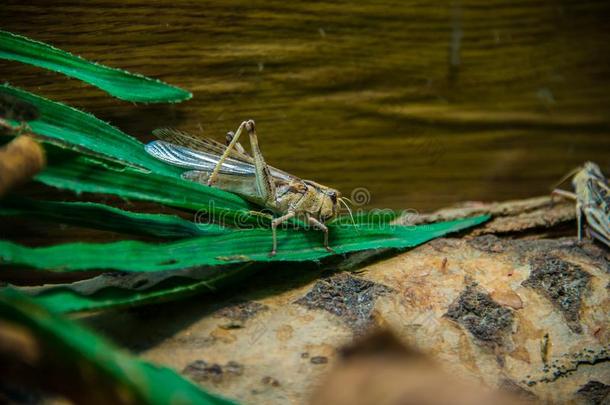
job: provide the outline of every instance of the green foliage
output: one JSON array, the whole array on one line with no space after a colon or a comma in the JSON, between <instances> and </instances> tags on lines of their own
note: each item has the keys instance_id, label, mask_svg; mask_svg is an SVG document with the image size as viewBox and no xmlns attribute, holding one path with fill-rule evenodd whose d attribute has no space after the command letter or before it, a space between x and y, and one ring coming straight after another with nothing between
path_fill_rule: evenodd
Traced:
<instances>
[{"instance_id":1,"label":"green foliage","mask_svg":"<svg viewBox=\"0 0 610 405\"><path fill-rule=\"evenodd\" d=\"M82 390L103 398L108 403L189 404L232 404L233 402L206 392L169 369L140 360L117 348L109 342L77 324L42 306L18 291L10 288L0 291L0 316L4 329L8 326L24 329L35 338L38 346L46 355L32 366L39 367L38 371L45 370L56 370L57 364L62 364L65 391ZM75 383L77 387L68 387Z\"/></svg>"},{"instance_id":2,"label":"green foliage","mask_svg":"<svg viewBox=\"0 0 610 405\"><path fill-rule=\"evenodd\" d=\"M118 351L108 343L55 313L106 309L176 299L238 283L269 262L286 261L313 261L361 250L413 247L434 238L475 226L487 220L486 216L413 227L390 225L399 213L388 211L358 214L354 217L342 217L329 224L332 253L322 247L322 232L300 228L298 220L278 232L278 255L269 257L272 239L268 216L253 213L257 208L237 195L181 179L182 170L157 160L146 153L140 141L87 113L4 84L0 86L0 92L33 105L40 114L27 124L44 144L48 160L47 168L35 178L44 184L77 193L108 194L128 200L148 201L187 210L189 218L203 219L206 225L174 215L132 212L97 203L45 201L10 198L0 203L0 216L17 216L154 237L164 239L156 243L127 240L109 243L73 243L42 247L31 247L0 239L0 262L7 266L25 266L57 272L96 270L123 271L120 277L107 274L72 284L23 288L35 301L8 287L0 290L0 318L27 328L44 344L44 352L58 357L56 364L78 365L92 371L75 377L85 379L79 383L95 388L112 398L118 392L139 402L212 404L229 402L206 393L169 370L156 367ZM92 63L41 43L0 30L0 58L24 62L76 77L126 100L147 102L178 101L190 98L190 93L151 79ZM110 385L116 389L99 390Z\"/></svg>"},{"instance_id":3,"label":"green foliage","mask_svg":"<svg viewBox=\"0 0 610 405\"><path fill-rule=\"evenodd\" d=\"M0 58L29 64L61 73L65 75L79 79L103 90L115 97L128 101L148 103L177 102L189 99L193 96L190 92L144 76L94 63L56 48L50 45L8 32L0 30Z\"/></svg>"},{"instance_id":4,"label":"green foliage","mask_svg":"<svg viewBox=\"0 0 610 405\"><path fill-rule=\"evenodd\" d=\"M434 238L479 224L487 220L487 216L478 217L414 227L390 226L371 227L367 226L339 226L330 228L330 243L335 251L331 253L322 247L322 233L316 230L284 229L278 230L278 255L269 257L271 246L271 230L258 228L233 230L224 234L196 237L160 244L135 241L122 241L110 243L73 243L44 247L34 248L0 240L0 259L5 263L63 272L96 269L108 269L135 272L146 272L183 269L192 267L258 261L262 262L277 261L298 261L317 260L328 256L361 250L412 247Z\"/></svg>"},{"instance_id":5,"label":"green foliage","mask_svg":"<svg viewBox=\"0 0 610 405\"><path fill-rule=\"evenodd\" d=\"M36 218L36 220L44 220L53 221L130 234L135 234L153 236L161 238L180 238L210 234L224 234L230 230L217 224L198 225L194 222L183 219L176 215L156 214L141 213L123 210L102 204L89 202L66 202L46 201L18 198L13 198L0 201L0 216L19 216L25 218Z\"/></svg>"},{"instance_id":6,"label":"green foliage","mask_svg":"<svg viewBox=\"0 0 610 405\"><path fill-rule=\"evenodd\" d=\"M202 210L224 217L231 218L238 216L243 218L246 223L249 218L248 211L253 208L250 204L240 197L217 188L209 187L193 182L152 173L146 173L130 167L113 165L94 158L70 152L58 150L48 145L48 164L46 169L36 177L36 180L48 185L62 189L70 190L80 194L84 192L109 194L128 199L148 201L195 211Z\"/></svg>"},{"instance_id":7,"label":"green foliage","mask_svg":"<svg viewBox=\"0 0 610 405\"><path fill-rule=\"evenodd\" d=\"M181 169L165 164L146 153L141 142L93 116L66 105L49 100L5 84L0 86L0 93L4 93L31 104L39 110L39 118L28 123L33 132L43 137L46 142L51 143L46 146L49 163L47 169L37 176L37 180L49 185L79 193L84 192L113 194L125 198L152 201L168 205L195 210L205 209L212 213L221 213L231 218L235 215L241 215L246 223L253 220L248 218L247 212L252 209L251 205L236 195L214 188L204 186L180 178ZM226 210L239 211L237 214Z\"/></svg>"},{"instance_id":8,"label":"green foliage","mask_svg":"<svg viewBox=\"0 0 610 405\"><path fill-rule=\"evenodd\" d=\"M210 267L184 272L168 272L141 274L105 274L89 279L69 284L22 288L22 290L47 307L59 312L79 312L148 304L180 299L205 292L213 292L229 284L235 284L254 274L259 267L249 264Z\"/></svg>"},{"instance_id":9,"label":"green foliage","mask_svg":"<svg viewBox=\"0 0 610 405\"><path fill-rule=\"evenodd\" d=\"M39 117L28 123L33 132L44 137L49 142L56 143L63 147L135 167L144 170L172 177L179 177L180 169L164 164L146 153L141 142L123 132L117 128L89 114L67 105L44 98L3 83L0 87L0 93L4 93L30 104L38 109Z\"/></svg>"}]
</instances>

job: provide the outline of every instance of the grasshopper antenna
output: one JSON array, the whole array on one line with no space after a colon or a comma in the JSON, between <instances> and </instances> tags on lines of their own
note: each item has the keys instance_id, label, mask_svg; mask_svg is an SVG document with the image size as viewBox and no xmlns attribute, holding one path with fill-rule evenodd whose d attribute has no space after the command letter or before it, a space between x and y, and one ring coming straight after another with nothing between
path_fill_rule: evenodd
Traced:
<instances>
[{"instance_id":1,"label":"grasshopper antenna","mask_svg":"<svg viewBox=\"0 0 610 405\"><path fill-rule=\"evenodd\" d=\"M352 201L345 197L340 197L339 200L345 207L347 209L351 219L354 226L356 226L355 220L351 209L348 205L345 200L349 201L351 204L351 202Z\"/></svg>"},{"instance_id":2,"label":"grasshopper antenna","mask_svg":"<svg viewBox=\"0 0 610 405\"><path fill-rule=\"evenodd\" d=\"M579 166L573 169L565 175L556 183L551 187L551 191L555 189L579 171L582 170L583 166Z\"/></svg>"}]
</instances>

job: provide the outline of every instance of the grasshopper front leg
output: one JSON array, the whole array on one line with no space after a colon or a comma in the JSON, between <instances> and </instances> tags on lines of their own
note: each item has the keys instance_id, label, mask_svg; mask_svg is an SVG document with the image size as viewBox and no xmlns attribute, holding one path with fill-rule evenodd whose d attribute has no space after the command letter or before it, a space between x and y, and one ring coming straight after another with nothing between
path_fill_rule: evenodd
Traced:
<instances>
[{"instance_id":1,"label":"grasshopper front leg","mask_svg":"<svg viewBox=\"0 0 610 405\"><path fill-rule=\"evenodd\" d=\"M559 196L574 200L576 201L576 208L577 230L577 236L579 243L582 239L582 235L583 223L582 219L583 215L582 204L578 200L578 196L574 193L560 189L554 189L552 192L552 196L556 195Z\"/></svg>"},{"instance_id":2,"label":"grasshopper front leg","mask_svg":"<svg viewBox=\"0 0 610 405\"><path fill-rule=\"evenodd\" d=\"M584 227L583 218L584 214L581 202L577 200L576 207L577 230L577 236L578 242L582 242L583 225Z\"/></svg>"},{"instance_id":3,"label":"grasshopper front leg","mask_svg":"<svg viewBox=\"0 0 610 405\"><path fill-rule=\"evenodd\" d=\"M324 246L327 251L332 253L336 253L333 249L329 247L329 231L327 226L315 218L311 216L308 213L307 217L307 221L314 227L324 232Z\"/></svg>"},{"instance_id":4,"label":"grasshopper front leg","mask_svg":"<svg viewBox=\"0 0 610 405\"><path fill-rule=\"evenodd\" d=\"M576 194L565 190L559 189L554 189L551 194L567 198L572 200L576 200L577 198Z\"/></svg>"}]
</instances>

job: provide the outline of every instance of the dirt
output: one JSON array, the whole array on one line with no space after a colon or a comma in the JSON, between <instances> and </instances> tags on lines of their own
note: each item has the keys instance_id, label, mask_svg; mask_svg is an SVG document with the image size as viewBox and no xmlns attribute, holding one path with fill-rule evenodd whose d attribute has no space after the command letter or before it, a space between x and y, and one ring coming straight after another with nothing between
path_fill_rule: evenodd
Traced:
<instances>
[{"instance_id":1,"label":"dirt","mask_svg":"<svg viewBox=\"0 0 610 405\"><path fill-rule=\"evenodd\" d=\"M251 301L239 301L232 305L226 306L214 313L214 317L220 317L227 318L233 321L244 322L244 321L253 317L259 313L268 310L268 307L265 305L257 302Z\"/></svg>"},{"instance_id":2,"label":"dirt","mask_svg":"<svg viewBox=\"0 0 610 405\"><path fill-rule=\"evenodd\" d=\"M316 282L312 289L304 296L295 302L310 309L321 309L329 312L339 317L357 334L365 332L372 324L371 316L377 297L393 292L391 288L368 280L354 277L348 273L340 273Z\"/></svg>"},{"instance_id":3,"label":"dirt","mask_svg":"<svg viewBox=\"0 0 610 405\"><path fill-rule=\"evenodd\" d=\"M219 383L228 377L239 376L243 374L243 366L235 361L230 361L223 366L216 363L212 363L210 364L203 360L197 360L187 365L183 370L182 373L197 382L208 381L215 383Z\"/></svg>"},{"instance_id":4,"label":"dirt","mask_svg":"<svg viewBox=\"0 0 610 405\"><path fill-rule=\"evenodd\" d=\"M556 256L549 254L542 254L532 259L530 263L532 270L529 278L522 283L523 286L532 288L542 294L548 299L562 312L569 327L574 333L582 333L582 328L580 324L580 317L579 313L583 294L587 291L591 276L586 272L582 270L581 266L568 262Z\"/></svg>"},{"instance_id":5,"label":"dirt","mask_svg":"<svg viewBox=\"0 0 610 405\"><path fill-rule=\"evenodd\" d=\"M536 395L520 386L515 382L509 379L505 379L500 382L498 389L502 391L511 394L516 397L526 402L528 401L532 402L536 400Z\"/></svg>"},{"instance_id":6,"label":"dirt","mask_svg":"<svg viewBox=\"0 0 610 405\"><path fill-rule=\"evenodd\" d=\"M310 358L310 362L313 364L324 364L328 363L328 358L324 356L315 356Z\"/></svg>"},{"instance_id":7,"label":"dirt","mask_svg":"<svg viewBox=\"0 0 610 405\"><path fill-rule=\"evenodd\" d=\"M583 386L577 391L577 395L585 399L588 404L597 405L606 404L610 403L610 385L607 385L598 381L590 381Z\"/></svg>"},{"instance_id":8,"label":"dirt","mask_svg":"<svg viewBox=\"0 0 610 405\"><path fill-rule=\"evenodd\" d=\"M502 240L494 235L484 235L473 238L469 241L470 245L478 250L488 253L503 253L506 249L506 241Z\"/></svg>"},{"instance_id":9,"label":"dirt","mask_svg":"<svg viewBox=\"0 0 610 405\"><path fill-rule=\"evenodd\" d=\"M474 282L470 281L466 288L460 295L450 306L445 316L457 322L463 326L476 338L482 343L501 346L512 329L513 319L513 312L510 308L504 307L493 300L488 293L483 290Z\"/></svg>"}]
</instances>

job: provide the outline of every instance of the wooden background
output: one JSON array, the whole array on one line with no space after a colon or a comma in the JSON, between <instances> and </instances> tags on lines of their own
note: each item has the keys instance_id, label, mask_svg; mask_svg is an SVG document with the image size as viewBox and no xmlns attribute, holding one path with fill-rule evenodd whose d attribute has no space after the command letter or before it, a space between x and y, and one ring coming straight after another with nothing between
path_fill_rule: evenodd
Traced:
<instances>
[{"instance_id":1,"label":"wooden background","mask_svg":"<svg viewBox=\"0 0 610 405\"><path fill-rule=\"evenodd\" d=\"M161 79L194 92L194 100L176 105L136 105L116 100L90 86L54 73L10 62L0 62L2 79L28 90L82 108L146 141L152 128L171 126L220 139L247 117L257 121L263 151L271 164L340 189L347 196L359 186L370 190L370 206L428 210L463 200L499 200L543 194L565 173L585 160L596 160L608 174L610 167L610 30L608 26L610 3L606 1L380 1L338 2L250 1L5 1L0 9L1 28L29 36L95 61Z\"/></svg>"}]
</instances>

